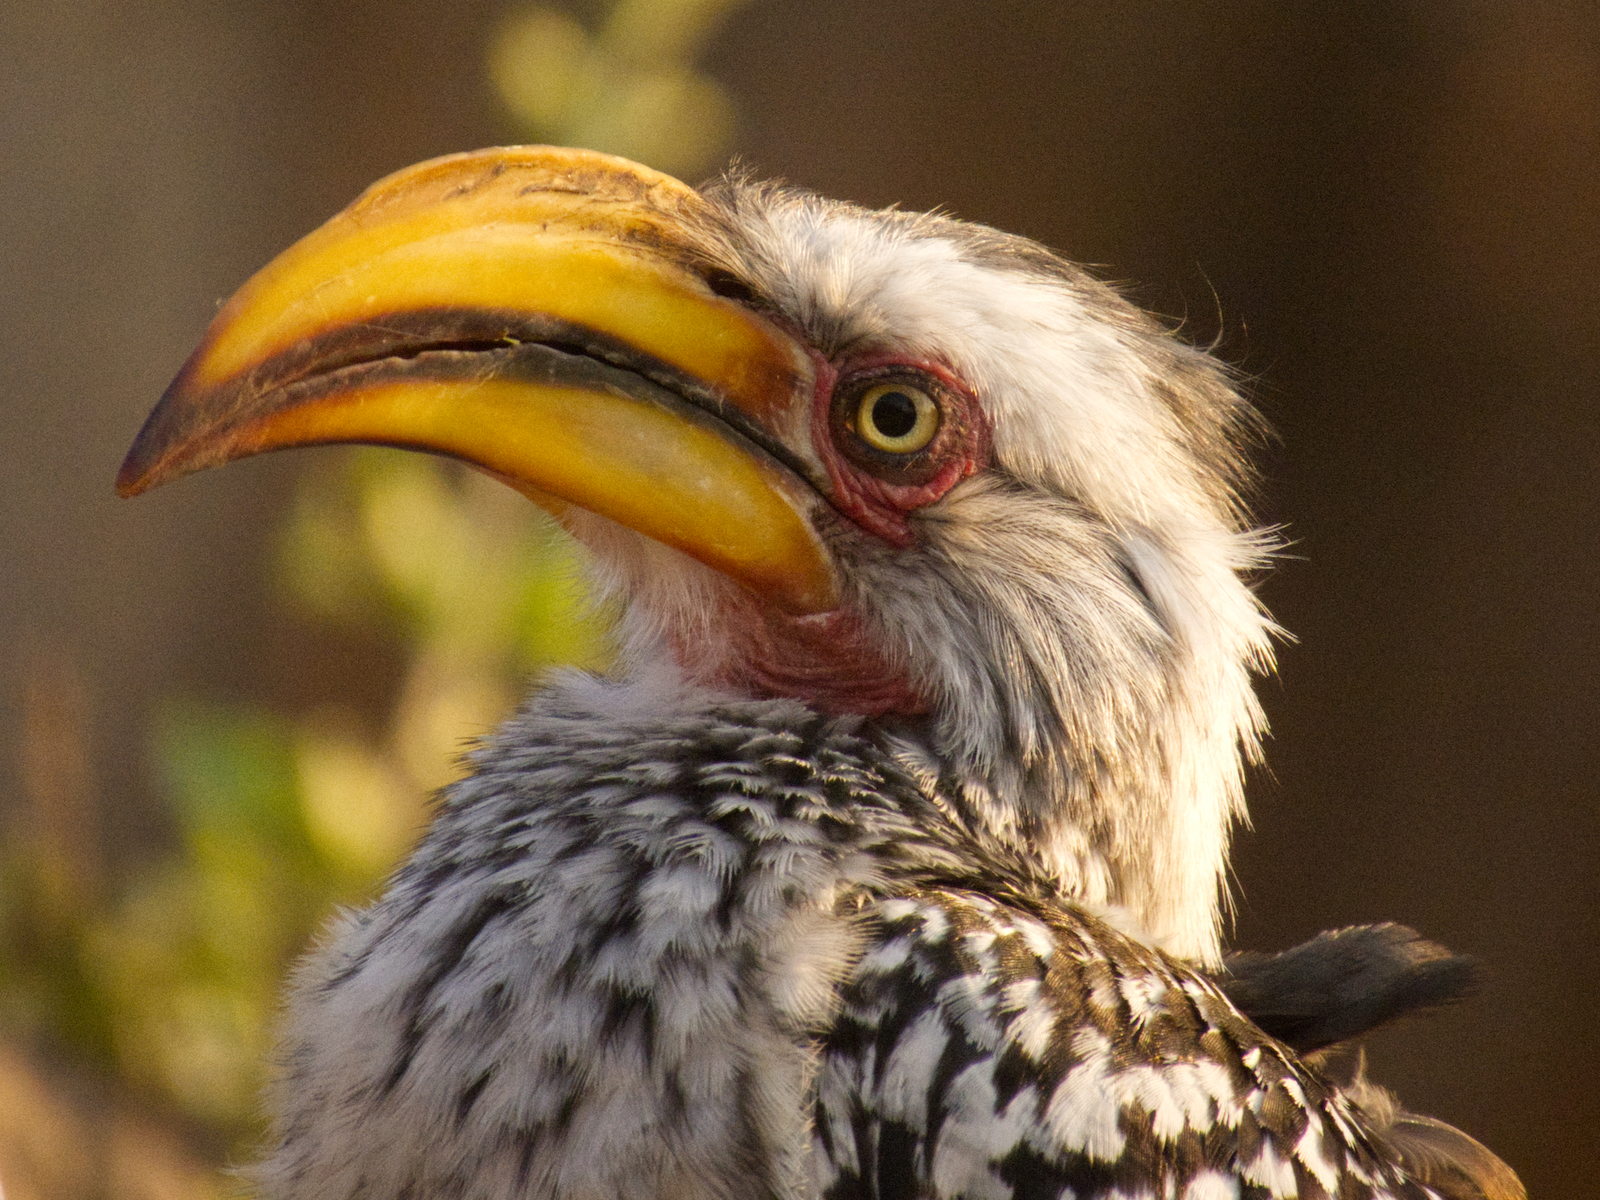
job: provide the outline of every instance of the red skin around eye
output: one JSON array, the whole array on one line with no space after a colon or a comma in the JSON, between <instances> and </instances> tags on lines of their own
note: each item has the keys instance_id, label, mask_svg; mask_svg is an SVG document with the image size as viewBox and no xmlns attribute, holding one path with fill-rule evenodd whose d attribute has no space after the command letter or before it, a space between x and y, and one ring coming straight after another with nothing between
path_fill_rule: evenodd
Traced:
<instances>
[{"instance_id":1,"label":"red skin around eye","mask_svg":"<svg viewBox=\"0 0 1600 1200\"><path fill-rule=\"evenodd\" d=\"M811 421L814 443L830 477L832 506L865 532L901 549L914 545L917 535L910 515L943 497L955 484L987 466L990 453L989 426L970 391L942 364L884 354L852 358L836 365L813 350L817 381ZM928 711L929 703L914 684L905 664L893 660L875 640L861 614L849 608L801 618L774 611L747 593L724 610L709 643L678 642L679 661L703 664L711 681L754 695L796 698L829 715L853 713L871 717L889 713L914 714ZM835 387L861 372L898 365L939 379L956 408L946 412L940 463L931 478L916 486L887 482L852 462L835 446L830 414Z\"/></svg>"},{"instance_id":2,"label":"red skin around eye","mask_svg":"<svg viewBox=\"0 0 1600 1200\"><path fill-rule=\"evenodd\" d=\"M943 497L956 483L986 467L989 456L989 428L982 412L968 389L940 363L885 354L879 354L850 359L838 367L813 349L812 356L816 366L816 389L812 412L813 440L829 473L833 489L831 501L835 508L862 528L899 548L909 547L916 539L907 515ZM863 371L899 365L940 379L961 410L946 414L945 421L953 421L956 434L941 450L945 459L931 479L918 485L895 484L881 479L848 460L834 443L831 422L832 397L840 381Z\"/></svg>"}]
</instances>

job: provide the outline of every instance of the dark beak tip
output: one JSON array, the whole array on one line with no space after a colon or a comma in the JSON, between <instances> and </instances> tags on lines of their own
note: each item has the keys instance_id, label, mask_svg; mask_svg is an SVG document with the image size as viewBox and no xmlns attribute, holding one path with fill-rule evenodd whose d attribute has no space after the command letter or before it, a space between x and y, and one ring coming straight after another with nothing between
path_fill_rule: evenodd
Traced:
<instances>
[{"instance_id":1,"label":"dark beak tip","mask_svg":"<svg viewBox=\"0 0 1600 1200\"><path fill-rule=\"evenodd\" d=\"M142 464L136 462L131 454L124 461L116 476L115 485L116 494L122 498L131 498L144 492L152 485L147 482Z\"/></svg>"},{"instance_id":2,"label":"dark beak tip","mask_svg":"<svg viewBox=\"0 0 1600 1200\"><path fill-rule=\"evenodd\" d=\"M115 480L115 488L117 495L123 498L130 498L144 493L162 481L162 476L156 471L158 455L151 453L149 441L141 430L141 434L130 449L119 467Z\"/></svg>"},{"instance_id":3,"label":"dark beak tip","mask_svg":"<svg viewBox=\"0 0 1600 1200\"><path fill-rule=\"evenodd\" d=\"M181 474L187 473L180 464L189 456L181 453L191 439L174 419L169 401L170 391L146 419L120 466L115 479L115 490L120 497L129 498L139 495Z\"/></svg>"}]
</instances>

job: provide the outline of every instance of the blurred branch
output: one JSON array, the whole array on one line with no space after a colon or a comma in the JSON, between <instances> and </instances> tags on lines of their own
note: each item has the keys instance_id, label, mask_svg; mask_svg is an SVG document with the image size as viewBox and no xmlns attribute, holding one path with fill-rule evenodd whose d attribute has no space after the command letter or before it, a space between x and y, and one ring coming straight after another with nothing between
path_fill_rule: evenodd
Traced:
<instances>
[{"instance_id":1,"label":"blurred branch","mask_svg":"<svg viewBox=\"0 0 1600 1200\"><path fill-rule=\"evenodd\" d=\"M23 649L20 766L22 805L15 834L27 843L40 871L42 884L48 887L59 905L91 903L101 889L103 868L96 792L92 776L89 736L89 689L79 661L62 646L34 639Z\"/></svg>"}]
</instances>

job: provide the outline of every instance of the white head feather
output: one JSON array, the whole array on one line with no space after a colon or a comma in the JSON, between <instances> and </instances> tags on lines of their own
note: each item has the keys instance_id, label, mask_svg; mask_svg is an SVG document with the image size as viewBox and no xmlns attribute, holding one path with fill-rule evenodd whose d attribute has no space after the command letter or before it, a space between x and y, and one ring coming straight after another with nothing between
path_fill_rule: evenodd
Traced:
<instances>
[{"instance_id":1,"label":"white head feather","mask_svg":"<svg viewBox=\"0 0 1600 1200\"><path fill-rule=\"evenodd\" d=\"M708 257L828 356L869 348L942 363L972 390L992 424L992 464L913 516L916 544L902 551L858 529L830 535L850 599L889 660L903 666L934 706L926 719L904 725L906 759L957 795L974 832L1027 848L1079 903L1124 910L1149 938L1180 955L1216 963L1230 827L1243 816L1242 761L1256 754L1263 724L1249 676L1271 666L1270 621L1244 581L1269 555L1273 539L1246 526L1236 490L1245 471L1239 444L1252 416L1215 359L1182 343L1106 286L1031 242L937 216L867 211L800 193L730 181L708 191L715 217L703 235ZM639 540L599 519L584 519L585 540L598 545L603 573L635 599L635 628L653 631L705 620L728 581L661 547L641 559Z\"/></svg>"}]
</instances>

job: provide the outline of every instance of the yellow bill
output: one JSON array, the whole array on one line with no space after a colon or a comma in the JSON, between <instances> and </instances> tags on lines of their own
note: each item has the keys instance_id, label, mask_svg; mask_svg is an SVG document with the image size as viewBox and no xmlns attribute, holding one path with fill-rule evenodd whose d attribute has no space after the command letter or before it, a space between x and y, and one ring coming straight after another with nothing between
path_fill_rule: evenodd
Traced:
<instances>
[{"instance_id":1,"label":"yellow bill","mask_svg":"<svg viewBox=\"0 0 1600 1200\"><path fill-rule=\"evenodd\" d=\"M363 441L451 455L495 473L515 486L599 513L697 558L794 613L824 612L838 605L833 569L812 522L825 502L813 485L825 479L806 432L814 373L804 347L770 321L712 290L697 233L701 199L685 185L632 163L586 151L525 147L474 152L419 164L377 183L350 207L274 260L233 296L146 423L117 476L118 491L129 496L191 471L275 448Z\"/></svg>"}]
</instances>

